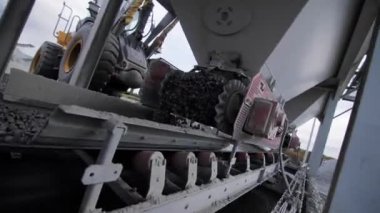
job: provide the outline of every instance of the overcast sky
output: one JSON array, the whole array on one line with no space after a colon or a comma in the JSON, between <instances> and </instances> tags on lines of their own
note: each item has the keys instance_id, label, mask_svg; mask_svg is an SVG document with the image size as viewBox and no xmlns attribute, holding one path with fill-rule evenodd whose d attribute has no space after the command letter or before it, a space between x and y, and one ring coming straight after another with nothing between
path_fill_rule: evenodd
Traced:
<instances>
[{"instance_id":1,"label":"overcast sky","mask_svg":"<svg viewBox=\"0 0 380 213\"><path fill-rule=\"evenodd\" d=\"M63 0L37 0L19 41L19 43L32 43L36 48L23 49L23 51L30 55L34 55L35 52L42 43L47 40L51 41L55 41L53 34L53 30L63 3ZM162 54L155 56L164 58L182 70L190 70L196 62L179 23L169 34L163 45ZM350 113L347 113L334 120L328 139L327 146L325 154L333 157L337 157L343 140ZM87 0L66 0L66 4L73 8L73 14L83 17L87 16L88 13L86 9L88 5ZM308 141L313 121L311 119L310 121L299 127L298 132L302 143L301 147L306 148L307 141ZM156 25L165 14L167 12L157 3L155 3L154 14L154 20ZM336 114L352 107L352 103L348 102L340 102L337 107ZM0 0L0 11L2 5L5 5L6 1L4 0ZM314 138L319 126L319 122L317 122Z\"/></svg>"},{"instance_id":2,"label":"overcast sky","mask_svg":"<svg viewBox=\"0 0 380 213\"><path fill-rule=\"evenodd\" d=\"M36 48L23 50L32 56L39 46L46 40L55 41L53 34L53 30L58 18L58 15L61 10L63 4L63 0L37 0L23 32L18 43L30 43L36 46ZM195 60L181 27L178 23L168 36L162 48L162 54L155 56L158 57L163 57L179 68L185 70L189 70L195 65ZM87 6L88 8L88 1L84 0L65 0L66 4L73 8L73 14L80 16L82 18L88 16ZM156 2L154 10L154 22L157 24L166 13L166 10L157 3Z\"/></svg>"},{"instance_id":3,"label":"overcast sky","mask_svg":"<svg viewBox=\"0 0 380 213\"><path fill-rule=\"evenodd\" d=\"M347 126L349 119L350 119L351 111L350 111L334 119L332 125L327 141L325 151L325 155L337 158L344 138ZM300 138L301 142L301 148L306 149L308 140L309 140L313 122L313 119L298 127L298 133L297 133ZM351 109L353 105L352 102L344 101L340 101L335 112L335 116L346 110ZM317 120L315 127L314 133L312 138L313 143L315 138L318 131L319 125L319 121ZM309 150L314 146L312 142Z\"/></svg>"}]
</instances>

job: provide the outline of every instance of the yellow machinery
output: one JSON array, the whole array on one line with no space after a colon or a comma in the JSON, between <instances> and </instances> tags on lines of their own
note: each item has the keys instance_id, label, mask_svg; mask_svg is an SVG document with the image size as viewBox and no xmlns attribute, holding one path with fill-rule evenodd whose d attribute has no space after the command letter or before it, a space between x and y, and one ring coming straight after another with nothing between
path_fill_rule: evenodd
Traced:
<instances>
[{"instance_id":1,"label":"yellow machinery","mask_svg":"<svg viewBox=\"0 0 380 213\"><path fill-rule=\"evenodd\" d=\"M80 22L80 17L76 15L73 15L73 9L64 2L61 10L58 15L58 19L54 28L53 32L53 36L57 39L56 43L45 41L37 51L33 59L30 67L29 72L43 76L49 78L57 80L58 76L58 71L59 67L57 65L60 61L62 57L64 51L72 38L71 32L70 32L74 22L76 23ZM58 27L62 27L62 29L58 31Z\"/></svg>"},{"instance_id":2,"label":"yellow machinery","mask_svg":"<svg viewBox=\"0 0 380 213\"><path fill-rule=\"evenodd\" d=\"M132 1L124 1L123 5L118 12L117 18L112 27L112 31L108 36L107 40L97 66L94 72L89 89L112 95L118 95L129 89L140 88L143 82L147 68L147 60L159 47L158 41L153 42L154 45L149 46L142 41L144 30L154 6L152 0L136 0ZM35 55L30 68L29 72L43 76L52 79L68 83L70 80L77 61L87 40L100 8L99 3L95 0L89 2L88 10L90 15L82 19L78 16L73 14L73 9L64 3L53 31L53 35L56 39L56 42L45 41ZM131 23L135 20L137 20L135 27L131 27ZM162 39L166 36L161 35L156 39ZM153 21L151 21L151 30L153 25ZM167 33L165 29L163 33Z\"/></svg>"},{"instance_id":3,"label":"yellow machinery","mask_svg":"<svg viewBox=\"0 0 380 213\"><path fill-rule=\"evenodd\" d=\"M73 11L71 7L70 7L64 2L60 13L59 13L57 22L53 31L53 36L57 38L57 43L61 45L62 47L66 47L70 41L72 37L70 31L73 25L74 21L80 22L80 17L76 15L73 15ZM56 29L61 25L59 24L64 24L64 28L61 30Z\"/></svg>"}]
</instances>

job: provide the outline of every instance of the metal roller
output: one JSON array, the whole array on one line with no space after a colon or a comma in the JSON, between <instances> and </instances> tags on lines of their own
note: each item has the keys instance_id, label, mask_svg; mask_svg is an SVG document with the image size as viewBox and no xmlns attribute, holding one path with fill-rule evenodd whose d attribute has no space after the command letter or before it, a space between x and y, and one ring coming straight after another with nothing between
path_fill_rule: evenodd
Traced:
<instances>
[{"instance_id":1,"label":"metal roller","mask_svg":"<svg viewBox=\"0 0 380 213\"><path fill-rule=\"evenodd\" d=\"M210 182L216 179L217 175L218 167L217 158L214 152L201 152L197 155L198 159L198 180L196 180L200 183L205 183Z\"/></svg>"},{"instance_id":2,"label":"metal roller","mask_svg":"<svg viewBox=\"0 0 380 213\"><path fill-rule=\"evenodd\" d=\"M149 182L148 183L149 187L147 191L146 198L149 199L154 199L162 195L165 183L165 179L166 161L164 157L161 152L147 151L140 151L133 159L133 165L134 169L147 178Z\"/></svg>"},{"instance_id":3,"label":"metal roller","mask_svg":"<svg viewBox=\"0 0 380 213\"><path fill-rule=\"evenodd\" d=\"M171 160L173 160L171 162L176 174L185 179L185 183L184 188L189 188L195 186L195 185L197 178L197 167L198 161L194 153L192 152L177 152L172 156Z\"/></svg>"}]
</instances>

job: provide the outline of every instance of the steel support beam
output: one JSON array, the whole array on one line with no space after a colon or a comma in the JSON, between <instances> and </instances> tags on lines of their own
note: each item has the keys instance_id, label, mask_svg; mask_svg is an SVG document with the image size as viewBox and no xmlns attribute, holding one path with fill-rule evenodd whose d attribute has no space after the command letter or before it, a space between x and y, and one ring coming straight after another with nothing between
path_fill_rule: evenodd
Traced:
<instances>
[{"instance_id":1,"label":"steel support beam","mask_svg":"<svg viewBox=\"0 0 380 213\"><path fill-rule=\"evenodd\" d=\"M339 100L339 98L334 98L334 94L332 93L331 93L328 98L327 104L326 104L322 121L321 122L311 155L310 156L309 163L310 171L309 169L310 175L315 175L321 163L323 158L323 154L327 141L331 126L333 120L336 107Z\"/></svg>"},{"instance_id":2,"label":"steel support beam","mask_svg":"<svg viewBox=\"0 0 380 213\"><path fill-rule=\"evenodd\" d=\"M367 51L370 39L369 35L371 34L373 23L377 13L377 5L375 1L365 1L362 6L360 13L353 31L340 67L338 73L338 78L340 81L339 86L336 91L334 96L331 94L324 110L324 115L314 146L312 153L311 153L309 162L310 166L310 174L315 174L320 164L323 157L323 153L331 125L334 115L337 103L344 89L358 66L352 66L356 63L359 63L363 56Z\"/></svg>"},{"instance_id":3,"label":"steel support beam","mask_svg":"<svg viewBox=\"0 0 380 213\"><path fill-rule=\"evenodd\" d=\"M159 24L155 27L144 42L144 44L148 46L150 42L152 42L154 38L155 38L177 17L168 11L167 13L162 19Z\"/></svg>"},{"instance_id":4,"label":"steel support beam","mask_svg":"<svg viewBox=\"0 0 380 213\"><path fill-rule=\"evenodd\" d=\"M5 71L6 67L21 33L27 20L35 2L35 0L9 0L3 14L2 15L0 21L0 45L1 49L0 54L0 78Z\"/></svg>"},{"instance_id":5,"label":"steel support beam","mask_svg":"<svg viewBox=\"0 0 380 213\"><path fill-rule=\"evenodd\" d=\"M99 13L92 28L88 39L83 48L76 64L73 71L73 74L70 80L69 84L85 88L89 86L96 67L103 50L105 42L112 27L115 19L117 16L123 0L108 0L103 3Z\"/></svg>"},{"instance_id":6,"label":"steel support beam","mask_svg":"<svg viewBox=\"0 0 380 213\"><path fill-rule=\"evenodd\" d=\"M303 161L302 161L304 165L307 161L309 153L309 149L312 139L314 131L316 121L316 117L315 119L314 117L312 127L309 138L305 154L304 155Z\"/></svg>"},{"instance_id":7,"label":"steel support beam","mask_svg":"<svg viewBox=\"0 0 380 213\"><path fill-rule=\"evenodd\" d=\"M364 212L371 213L379 212L380 204L378 200L380 196L380 186L379 182L380 170L380 166L379 162L380 158L379 152L380 148L379 137L380 126L379 122L380 114L379 110L380 106L379 92L380 86L380 42L379 29L377 25L374 36L372 48L374 47L373 54L369 54L370 61L367 74L363 69L364 78L360 86L349 123L332 183L326 204L324 212L342 212L349 213Z\"/></svg>"}]
</instances>

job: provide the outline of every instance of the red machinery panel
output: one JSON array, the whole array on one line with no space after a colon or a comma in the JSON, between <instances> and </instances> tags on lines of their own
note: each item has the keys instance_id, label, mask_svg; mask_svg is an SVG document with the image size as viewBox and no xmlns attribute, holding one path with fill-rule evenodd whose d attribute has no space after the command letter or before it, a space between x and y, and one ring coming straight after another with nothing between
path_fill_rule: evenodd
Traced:
<instances>
[{"instance_id":1,"label":"red machinery panel","mask_svg":"<svg viewBox=\"0 0 380 213\"><path fill-rule=\"evenodd\" d=\"M238 141L242 141L246 143L250 143L264 147L268 147L272 149L276 149L279 148L283 126L286 118L282 105L277 101L268 84L261 74L259 72L252 80L237 117L234 126L233 138Z\"/></svg>"},{"instance_id":2,"label":"red machinery panel","mask_svg":"<svg viewBox=\"0 0 380 213\"><path fill-rule=\"evenodd\" d=\"M270 121L272 112L274 107L274 102L273 101L261 98L255 98L244 126L243 129L246 133L253 135L263 136L264 137L268 137L268 129L267 131Z\"/></svg>"}]
</instances>

